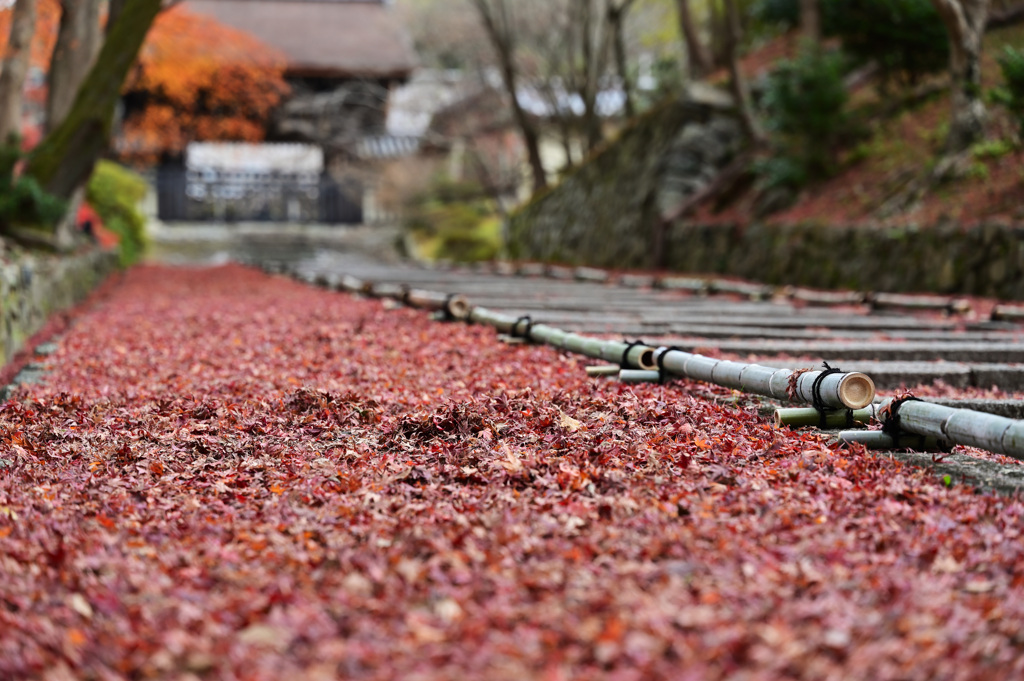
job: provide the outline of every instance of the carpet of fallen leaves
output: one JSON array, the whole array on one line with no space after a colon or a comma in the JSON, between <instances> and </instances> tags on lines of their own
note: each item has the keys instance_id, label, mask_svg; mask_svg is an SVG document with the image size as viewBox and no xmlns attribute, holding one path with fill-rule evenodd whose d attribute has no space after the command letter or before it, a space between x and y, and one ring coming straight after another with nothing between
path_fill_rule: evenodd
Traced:
<instances>
[{"instance_id":1,"label":"carpet of fallen leaves","mask_svg":"<svg viewBox=\"0 0 1024 681\"><path fill-rule=\"evenodd\" d=\"M1024 675L1024 505L1017 500L944 485L932 474L859 451L836 450L814 435L775 429L753 409L731 405L728 393L689 383L629 387L585 378L580 361L547 348L500 345L488 328L432 322L422 313L323 291L235 266L204 270L137 268L65 334L46 385L24 388L0 409L0 678L7 679L335 679L1012 679Z\"/></svg>"}]
</instances>

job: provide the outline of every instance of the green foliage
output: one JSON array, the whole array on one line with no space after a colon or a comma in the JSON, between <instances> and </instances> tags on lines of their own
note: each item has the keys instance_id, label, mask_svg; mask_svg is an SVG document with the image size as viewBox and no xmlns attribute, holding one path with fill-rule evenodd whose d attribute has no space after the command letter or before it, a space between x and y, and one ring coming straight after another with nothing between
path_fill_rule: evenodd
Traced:
<instances>
[{"instance_id":1,"label":"green foliage","mask_svg":"<svg viewBox=\"0 0 1024 681\"><path fill-rule=\"evenodd\" d=\"M782 24L789 27L798 26L800 13L799 0L758 0L751 6L752 16L755 20L768 24Z\"/></svg>"},{"instance_id":2,"label":"green foliage","mask_svg":"<svg viewBox=\"0 0 1024 681\"><path fill-rule=\"evenodd\" d=\"M989 180L990 174L988 167L982 161L975 161L967 167L964 173L964 178L983 181Z\"/></svg>"},{"instance_id":3,"label":"green foliage","mask_svg":"<svg viewBox=\"0 0 1024 681\"><path fill-rule=\"evenodd\" d=\"M123 265L127 266L137 261L145 249L145 219L138 206L146 195L148 188L144 179L129 169L109 161L102 160L97 163L87 187L87 200L103 221L105 226L120 237L120 257Z\"/></svg>"},{"instance_id":4,"label":"green foliage","mask_svg":"<svg viewBox=\"0 0 1024 681\"><path fill-rule=\"evenodd\" d=\"M800 25L800 0L755 0L751 5L751 17L760 24L781 26L787 28L794 28ZM845 2L835 2L831 0L819 0L819 9L823 32L827 35L832 35L836 33L836 26L841 17Z\"/></svg>"},{"instance_id":5,"label":"green foliage","mask_svg":"<svg viewBox=\"0 0 1024 681\"><path fill-rule=\"evenodd\" d=\"M843 83L844 56L840 53L826 53L813 49L806 49L794 60L780 63L770 77L763 101L766 113L765 124L772 136L777 152L774 157L762 163L759 169L763 185L800 187L813 175L831 174L835 169L836 151L843 137L851 131L851 125L845 109L848 96Z\"/></svg>"},{"instance_id":6,"label":"green foliage","mask_svg":"<svg viewBox=\"0 0 1024 681\"><path fill-rule=\"evenodd\" d=\"M404 226L421 245L419 249L423 256L433 259L445 259L464 262L494 259L501 250L500 221L495 217L492 203L479 185L471 182L456 182L444 177L438 177L425 192L409 201L405 209Z\"/></svg>"},{"instance_id":7,"label":"green foliage","mask_svg":"<svg viewBox=\"0 0 1024 681\"><path fill-rule=\"evenodd\" d=\"M948 68L949 58L949 45L947 31L931 0L823 0L824 27L827 34L837 36L841 39L844 51L861 63L876 61L880 67L883 86L892 81L915 83L921 76Z\"/></svg>"},{"instance_id":8,"label":"green foliage","mask_svg":"<svg viewBox=\"0 0 1024 681\"><path fill-rule=\"evenodd\" d=\"M471 229L463 230L446 230L441 234L437 249L440 257L463 262L484 261L496 259L501 251L500 228L500 219L496 216L490 216L475 223Z\"/></svg>"},{"instance_id":9,"label":"green foliage","mask_svg":"<svg viewBox=\"0 0 1024 681\"><path fill-rule=\"evenodd\" d=\"M66 210L66 203L58 198L46 193L34 178L17 173L17 166L22 157L19 140L14 139L11 143L0 147L0 233L13 226L51 229L63 216Z\"/></svg>"},{"instance_id":10,"label":"green foliage","mask_svg":"<svg viewBox=\"0 0 1024 681\"><path fill-rule=\"evenodd\" d=\"M971 147L971 153L974 158L979 159L997 159L1010 153L1015 149L1015 145L1012 141L1004 139L998 139L984 141L977 143Z\"/></svg>"},{"instance_id":11,"label":"green foliage","mask_svg":"<svg viewBox=\"0 0 1024 681\"><path fill-rule=\"evenodd\" d=\"M420 199L434 199L442 203L469 202L484 198L484 193L482 188L479 184L468 181L456 181L442 175L433 182L425 195Z\"/></svg>"},{"instance_id":12,"label":"green foliage","mask_svg":"<svg viewBox=\"0 0 1024 681\"><path fill-rule=\"evenodd\" d=\"M820 0L822 28L825 35L840 37L844 51L860 63L874 61L879 64L883 86L892 81L915 83L921 76L948 68L949 53L948 36L944 25L930 0ZM757 0L753 7L753 17L759 22L794 27L798 25L800 13L799 0Z\"/></svg>"},{"instance_id":13,"label":"green foliage","mask_svg":"<svg viewBox=\"0 0 1024 681\"><path fill-rule=\"evenodd\" d=\"M1007 108L1011 115L1017 120L1021 130L1021 134L1024 135L1024 50L1007 45L997 57L1005 84L993 91L993 99Z\"/></svg>"},{"instance_id":14,"label":"green foliage","mask_svg":"<svg viewBox=\"0 0 1024 681\"><path fill-rule=\"evenodd\" d=\"M798 160L784 155L776 155L757 161L754 166L754 170L759 179L759 184L763 189L786 188L798 189L807 184L809 177L806 166Z\"/></svg>"}]
</instances>

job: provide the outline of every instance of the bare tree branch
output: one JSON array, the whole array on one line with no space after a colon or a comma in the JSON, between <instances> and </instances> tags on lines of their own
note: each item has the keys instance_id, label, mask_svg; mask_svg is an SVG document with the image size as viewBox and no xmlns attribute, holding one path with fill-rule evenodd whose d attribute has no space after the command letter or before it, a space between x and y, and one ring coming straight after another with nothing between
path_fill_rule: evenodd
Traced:
<instances>
[{"instance_id":1,"label":"bare tree branch","mask_svg":"<svg viewBox=\"0 0 1024 681\"><path fill-rule=\"evenodd\" d=\"M756 118L746 80L739 68L738 47L741 36L741 28L738 8L735 0L725 0L726 24L724 32L726 55L730 76L730 88L734 96L744 131L748 138L756 144L763 141L764 137Z\"/></svg>"},{"instance_id":2,"label":"bare tree branch","mask_svg":"<svg viewBox=\"0 0 1024 681\"><path fill-rule=\"evenodd\" d=\"M607 0L606 11L606 17L612 37L614 52L614 61L624 95L624 111L627 117L631 118L636 115L636 110L633 84L629 73L625 42L624 27L626 15L633 4L635 0L624 0L621 4L617 4L612 0Z\"/></svg>"},{"instance_id":3,"label":"bare tree branch","mask_svg":"<svg viewBox=\"0 0 1024 681\"><path fill-rule=\"evenodd\" d=\"M503 82L512 107L514 116L523 138L526 148L532 174L534 190L541 190L547 186L546 173L540 156L539 135L536 125L521 105L518 95L518 74L515 62L515 54L516 50L514 29L509 10L509 0L472 0L480 19L496 53Z\"/></svg>"},{"instance_id":4,"label":"bare tree branch","mask_svg":"<svg viewBox=\"0 0 1024 681\"><path fill-rule=\"evenodd\" d=\"M700 38L693 16L692 10L689 0L676 0L679 23L687 52L688 70L691 79L698 80L702 78L712 71L714 67L711 54Z\"/></svg>"}]
</instances>

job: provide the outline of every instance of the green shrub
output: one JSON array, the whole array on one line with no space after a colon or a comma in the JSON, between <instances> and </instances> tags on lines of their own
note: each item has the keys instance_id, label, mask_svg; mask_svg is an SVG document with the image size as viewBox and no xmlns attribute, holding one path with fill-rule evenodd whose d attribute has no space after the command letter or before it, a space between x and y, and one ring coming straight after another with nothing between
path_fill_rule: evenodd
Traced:
<instances>
[{"instance_id":1,"label":"green shrub","mask_svg":"<svg viewBox=\"0 0 1024 681\"><path fill-rule=\"evenodd\" d=\"M754 166L754 171L758 177L760 187L764 189L785 188L798 189L807 184L809 177L806 165L796 159L782 155L776 155L757 161Z\"/></svg>"},{"instance_id":2,"label":"green shrub","mask_svg":"<svg viewBox=\"0 0 1024 681\"><path fill-rule=\"evenodd\" d=\"M860 63L874 61L879 64L883 87L892 81L915 82L923 75L947 68L949 56L948 36L944 25L930 0L820 0L820 9L823 34L840 38L844 51ZM799 24L800 13L799 0L757 0L752 7L754 19L763 23L795 27Z\"/></svg>"},{"instance_id":3,"label":"green shrub","mask_svg":"<svg viewBox=\"0 0 1024 681\"><path fill-rule=\"evenodd\" d=\"M773 186L801 186L810 176L831 174L835 169L836 154L843 137L850 132L851 126L845 110L848 95L843 83L844 56L840 53L826 53L813 49L806 49L794 60L781 62L770 76L763 101L766 127L772 135L776 152L775 157L761 164L760 171L763 183Z\"/></svg>"},{"instance_id":4,"label":"green shrub","mask_svg":"<svg viewBox=\"0 0 1024 681\"><path fill-rule=\"evenodd\" d=\"M751 8L753 18L758 21L769 24L782 24L789 27L794 27L799 24L800 12L799 0L757 0Z\"/></svg>"},{"instance_id":5,"label":"green shrub","mask_svg":"<svg viewBox=\"0 0 1024 681\"><path fill-rule=\"evenodd\" d=\"M967 167L964 173L964 178L983 181L989 180L990 174L988 167L982 161L975 161Z\"/></svg>"},{"instance_id":6,"label":"green shrub","mask_svg":"<svg viewBox=\"0 0 1024 681\"><path fill-rule=\"evenodd\" d=\"M105 226L119 236L120 259L123 265L129 265L137 261L145 250L145 218L138 208L139 204L146 196L148 189L147 183L141 176L126 168L110 161L101 160L97 164L87 186L87 200L103 221Z\"/></svg>"},{"instance_id":7,"label":"green shrub","mask_svg":"<svg viewBox=\"0 0 1024 681\"><path fill-rule=\"evenodd\" d=\"M431 258L466 262L493 259L501 251L500 222L495 223L493 203L479 184L464 181L456 182L444 177L437 177L430 185L427 190L409 200L405 206L403 225L421 244L421 255Z\"/></svg>"},{"instance_id":8,"label":"green shrub","mask_svg":"<svg viewBox=\"0 0 1024 681\"><path fill-rule=\"evenodd\" d=\"M493 260L499 256L501 250L500 219L494 216L476 222L472 228L464 230L449 229L441 232L437 248L439 256L456 261L467 262Z\"/></svg>"},{"instance_id":9,"label":"green shrub","mask_svg":"<svg viewBox=\"0 0 1024 681\"><path fill-rule=\"evenodd\" d=\"M13 226L19 226L52 228L63 216L66 210L66 202L45 192L35 179L16 173L17 165L22 157L19 141L15 139L9 144L0 146L0 233Z\"/></svg>"},{"instance_id":10,"label":"green shrub","mask_svg":"<svg viewBox=\"0 0 1024 681\"><path fill-rule=\"evenodd\" d=\"M875 61L880 65L883 88L891 81L915 83L921 76L948 68L949 58L949 45L947 31L931 0L823 0L823 14L826 33L840 37L844 51L860 63Z\"/></svg>"},{"instance_id":11,"label":"green shrub","mask_svg":"<svg viewBox=\"0 0 1024 681\"><path fill-rule=\"evenodd\" d=\"M1024 50L1007 45L997 59L1004 79L1004 84L993 92L993 98L999 103L1005 106L1018 123L1020 127L1022 136L1024 136Z\"/></svg>"},{"instance_id":12,"label":"green shrub","mask_svg":"<svg viewBox=\"0 0 1024 681\"><path fill-rule=\"evenodd\" d=\"M996 139L979 142L973 145L970 150L973 157L977 159L996 159L1011 153L1015 147L1014 143L1009 140L1003 139Z\"/></svg>"},{"instance_id":13,"label":"green shrub","mask_svg":"<svg viewBox=\"0 0 1024 681\"><path fill-rule=\"evenodd\" d=\"M428 193L428 197L446 203L478 200L486 197L485 191L479 184L468 181L457 181L444 177L439 177L431 186Z\"/></svg>"}]
</instances>

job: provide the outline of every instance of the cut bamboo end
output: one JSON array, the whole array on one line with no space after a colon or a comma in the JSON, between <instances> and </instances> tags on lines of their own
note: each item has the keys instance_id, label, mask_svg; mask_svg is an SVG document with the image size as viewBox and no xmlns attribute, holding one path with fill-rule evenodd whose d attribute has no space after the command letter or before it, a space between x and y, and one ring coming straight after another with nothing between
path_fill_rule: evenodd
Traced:
<instances>
[{"instance_id":1,"label":"cut bamboo end","mask_svg":"<svg viewBox=\"0 0 1024 681\"><path fill-rule=\"evenodd\" d=\"M456 295L447 300L446 306L447 312L453 319L460 320L466 320L469 316L471 307L466 297L461 295Z\"/></svg>"},{"instance_id":2,"label":"cut bamboo end","mask_svg":"<svg viewBox=\"0 0 1024 681\"><path fill-rule=\"evenodd\" d=\"M637 363L638 367L643 370L657 370L657 351L653 348L645 348L639 357Z\"/></svg>"},{"instance_id":3,"label":"cut bamboo end","mask_svg":"<svg viewBox=\"0 0 1024 681\"><path fill-rule=\"evenodd\" d=\"M847 408L856 410L861 409L871 404L875 396L876 389L873 380L865 374L858 372L850 372L843 377L838 387L838 396L840 400Z\"/></svg>"}]
</instances>

